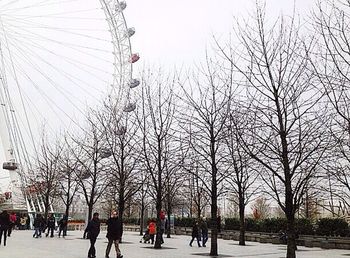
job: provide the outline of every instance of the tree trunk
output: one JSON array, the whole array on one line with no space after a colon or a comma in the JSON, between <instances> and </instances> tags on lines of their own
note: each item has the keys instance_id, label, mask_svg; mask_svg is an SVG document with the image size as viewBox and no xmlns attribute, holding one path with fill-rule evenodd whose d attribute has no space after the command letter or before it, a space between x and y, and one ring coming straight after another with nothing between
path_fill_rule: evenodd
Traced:
<instances>
[{"instance_id":1,"label":"tree trunk","mask_svg":"<svg viewBox=\"0 0 350 258\"><path fill-rule=\"evenodd\" d=\"M294 218L294 214L292 217L288 218L287 219L287 258L296 258L296 242L295 231Z\"/></svg>"},{"instance_id":2,"label":"tree trunk","mask_svg":"<svg viewBox=\"0 0 350 258\"><path fill-rule=\"evenodd\" d=\"M160 190L157 194L156 207L157 217L157 221L156 223L157 227L156 238L154 246L155 249L161 249L161 240L162 236L161 227L161 221L160 217L161 207L161 195Z\"/></svg>"},{"instance_id":3,"label":"tree trunk","mask_svg":"<svg viewBox=\"0 0 350 258\"><path fill-rule=\"evenodd\" d=\"M295 215L293 207L293 199L292 188L290 179L291 178L286 176L287 181L286 179L285 185L286 191L285 195L286 203L286 212L285 210L287 221L287 257L285 258L296 258L296 248L295 227Z\"/></svg>"},{"instance_id":4,"label":"tree trunk","mask_svg":"<svg viewBox=\"0 0 350 258\"><path fill-rule=\"evenodd\" d=\"M240 197L239 200L239 213L240 227L239 244L240 245L244 246L245 244L245 213L244 215L245 210L244 199Z\"/></svg>"},{"instance_id":5,"label":"tree trunk","mask_svg":"<svg viewBox=\"0 0 350 258\"><path fill-rule=\"evenodd\" d=\"M143 234L144 224L144 210L145 210L144 206L144 202L142 199L141 203L141 207L140 222L140 236L144 235Z\"/></svg>"},{"instance_id":6,"label":"tree trunk","mask_svg":"<svg viewBox=\"0 0 350 258\"><path fill-rule=\"evenodd\" d=\"M66 206L65 215L67 218L68 219L69 214L70 204L67 204Z\"/></svg>"},{"instance_id":7,"label":"tree trunk","mask_svg":"<svg viewBox=\"0 0 350 258\"><path fill-rule=\"evenodd\" d=\"M92 218L93 206L93 202L91 201L88 205L88 223Z\"/></svg>"},{"instance_id":8,"label":"tree trunk","mask_svg":"<svg viewBox=\"0 0 350 258\"><path fill-rule=\"evenodd\" d=\"M217 209L217 198L216 187L216 183L215 181L215 186L212 187L215 188L215 193L213 190L212 195L211 215L211 243L210 256L217 256L218 254L218 247L217 243L218 229Z\"/></svg>"},{"instance_id":9,"label":"tree trunk","mask_svg":"<svg viewBox=\"0 0 350 258\"><path fill-rule=\"evenodd\" d=\"M171 238L171 231L170 218L171 210L169 207L168 212L167 217L168 215L167 222L167 230L166 228L167 232L167 238ZM169 206L170 208L170 205Z\"/></svg>"}]
</instances>

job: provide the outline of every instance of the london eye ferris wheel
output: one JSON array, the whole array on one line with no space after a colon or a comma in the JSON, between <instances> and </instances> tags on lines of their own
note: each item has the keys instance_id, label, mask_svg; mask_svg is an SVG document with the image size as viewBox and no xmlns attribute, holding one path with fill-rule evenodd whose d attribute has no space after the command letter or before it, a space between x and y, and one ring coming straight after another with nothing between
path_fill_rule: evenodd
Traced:
<instances>
[{"instance_id":1,"label":"london eye ferris wheel","mask_svg":"<svg viewBox=\"0 0 350 258\"><path fill-rule=\"evenodd\" d=\"M39 124L45 121L53 120L52 124L69 125L76 123L78 116L84 113L84 107L94 104L108 95L113 102L120 115L124 112L132 112L136 107L134 88L140 84L139 80L133 77L133 64L139 59L139 55L132 52L130 38L135 34L135 29L127 26L124 11L127 5L125 1L113 0L1 0L0 5L0 99L0 135L3 152L4 160L1 160L3 169L9 172L0 175L0 202L12 202L12 209L23 209L24 197L20 195L23 182L21 175L21 163L26 162L26 138L33 140L33 120ZM1 180L8 181L7 185L1 184Z\"/></svg>"}]
</instances>

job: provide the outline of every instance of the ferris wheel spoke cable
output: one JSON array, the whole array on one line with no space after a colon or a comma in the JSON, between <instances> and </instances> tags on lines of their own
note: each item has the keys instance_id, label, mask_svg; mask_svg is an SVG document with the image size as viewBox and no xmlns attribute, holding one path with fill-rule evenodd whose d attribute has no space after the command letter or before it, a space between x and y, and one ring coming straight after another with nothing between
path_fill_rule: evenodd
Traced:
<instances>
[{"instance_id":1,"label":"ferris wheel spoke cable","mask_svg":"<svg viewBox=\"0 0 350 258\"><path fill-rule=\"evenodd\" d=\"M61 117L62 114L66 117L74 124L83 131L87 131L81 125L67 113L41 89L38 84L34 82L28 74L23 70L22 69L22 74L25 75L26 79L34 85L36 89L43 98L51 110L60 121L63 124L65 124L64 120ZM56 109L63 113L61 114L57 113ZM17 67L17 69L21 70L21 67Z\"/></svg>"},{"instance_id":2,"label":"ferris wheel spoke cable","mask_svg":"<svg viewBox=\"0 0 350 258\"><path fill-rule=\"evenodd\" d=\"M76 1L74 2L78 2L80 0L75 0L57 1L51 1L46 0L35 3L28 5L15 8L9 8L5 9L4 7L4 11L6 14L6 11L18 11L22 10L27 9L38 7L46 7L56 5L61 5L66 3L70 3ZM3 9L4 5L3 7L2 5L0 9ZM19 2L18 0L17 2Z\"/></svg>"},{"instance_id":3,"label":"ferris wheel spoke cable","mask_svg":"<svg viewBox=\"0 0 350 258\"><path fill-rule=\"evenodd\" d=\"M72 43L66 42L61 41L43 37L42 35L31 32L30 31L32 37L39 41L43 41L48 42L55 43L62 46L73 49L78 51L77 48L85 49L90 50L102 52L106 53L110 53L112 52L107 50L91 47L85 45L81 45ZM80 50L83 54L90 55L95 58L108 62L108 61L102 58L95 55L92 55L82 51L84 50ZM24 36L17 32L13 32L11 33L17 34L23 36L23 38L27 38ZM25 31L23 28L21 29Z\"/></svg>"},{"instance_id":4,"label":"ferris wheel spoke cable","mask_svg":"<svg viewBox=\"0 0 350 258\"><path fill-rule=\"evenodd\" d=\"M93 36L91 36L96 34L96 32L106 32L107 34L107 30L99 29L84 28L72 27L64 27L50 26L46 24L40 23L36 23L28 21L24 21L18 22L18 20L14 19L12 23L11 20L6 20L6 27L8 28L12 27L12 29L25 31L34 35L36 35L39 37L43 37L43 35L41 34L34 34L33 29L42 29L50 31L51 30L55 32L59 31L60 32L64 33L71 36L78 36L82 38L88 39L92 39L98 41L104 42L108 42L109 43L111 41L100 37ZM87 31L91 32L91 35L76 32L74 31L78 31L87 32Z\"/></svg>"},{"instance_id":5,"label":"ferris wheel spoke cable","mask_svg":"<svg viewBox=\"0 0 350 258\"><path fill-rule=\"evenodd\" d=\"M36 151L32 129L29 121L28 114L25 108L22 91L19 83L11 51L9 49L9 44L8 39L6 33L4 33L5 44L6 44L9 56L11 66L11 73L13 74L14 80L18 90L20 97L21 102L25 116L26 121L29 131L31 141L32 139L32 143L34 146L35 153ZM8 97L7 103L10 103L12 110L10 110L12 116L12 120L14 125L14 129L17 132L13 132L13 138L16 146L15 150L17 151L17 157L20 162L20 154L18 146L18 141L21 140L16 138L16 136L20 137L23 140L22 134L18 128L18 123L14 107L13 107L11 99ZM23 147L22 143L24 142L23 141L21 141L21 145L24 156L28 155L27 149ZM8 91L8 87L6 87L6 89L8 96L10 96L9 92ZM2 28L4 28L1 19L0 22L2 26ZM25 161L27 162L26 158Z\"/></svg>"},{"instance_id":6,"label":"ferris wheel spoke cable","mask_svg":"<svg viewBox=\"0 0 350 258\"><path fill-rule=\"evenodd\" d=\"M13 17L17 19L19 18L22 19L28 19L41 18L54 19L59 18L74 19L93 20L99 20L101 21L107 19L105 18L100 18L82 17L78 17L62 16L58 16L61 15L76 14L80 14L88 12L92 12L97 10L101 8L90 8L92 9L87 9L75 11L69 11L54 13L45 13L45 15L31 15L25 14L27 15L21 14L16 13L18 12L8 13L4 13L3 16L11 18Z\"/></svg>"},{"instance_id":7,"label":"ferris wheel spoke cable","mask_svg":"<svg viewBox=\"0 0 350 258\"><path fill-rule=\"evenodd\" d=\"M27 64L31 65L32 68L44 77L49 84L50 85L52 85L56 90L61 91L61 90L58 86L58 84L53 81L50 77L50 75L45 74L42 70L41 72L40 66L33 62L31 58L27 58L29 57L23 59L22 57L26 57L24 56L26 54L22 53L23 55L19 56L19 57L23 62L27 62ZM45 60L42 60L45 64L51 67L55 68L57 67L53 66ZM18 52L22 50L18 49L17 49ZM68 94L71 94L69 91ZM28 53L28 52L29 51L25 52ZM59 72L61 71L59 70L58 70Z\"/></svg>"},{"instance_id":8,"label":"ferris wheel spoke cable","mask_svg":"<svg viewBox=\"0 0 350 258\"><path fill-rule=\"evenodd\" d=\"M55 103L51 98L47 96L48 95L43 92L45 91L41 89L38 84L34 82L25 70L21 67L17 65L16 64L16 69L22 73L32 84L38 91L40 94L45 96L50 102ZM27 63L33 67L37 66L32 62L31 63L31 59L26 59ZM55 104L56 106L58 105L56 104ZM40 73L40 70L39 71ZM47 76L46 77L47 79Z\"/></svg>"},{"instance_id":9,"label":"ferris wheel spoke cable","mask_svg":"<svg viewBox=\"0 0 350 258\"><path fill-rule=\"evenodd\" d=\"M38 49L38 50L45 51L51 54L64 59L67 60L79 62L77 60L70 57L65 56L58 54L52 50L44 46L46 45L39 44L36 42L32 40L28 40L27 39L26 44L19 44L23 42L19 40L18 41L17 37L10 37L12 38L11 45L14 47L19 48L19 46L25 47L26 49L30 50L30 48L28 48L29 45ZM91 68L107 74L111 74L103 70L98 67L88 64L84 64L84 66L89 67ZM109 63L112 64L110 61L106 61L107 60L103 59L100 61L105 61ZM74 65L78 68L81 69L78 65ZM83 63L80 62L82 65Z\"/></svg>"},{"instance_id":10,"label":"ferris wheel spoke cable","mask_svg":"<svg viewBox=\"0 0 350 258\"><path fill-rule=\"evenodd\" d=\"M58 69L57 66L55 66L48 62L35 52L29 49L26 51L22 50L24 49L19 49L18 45L14 45L14 46L17 50L18 59L22 59L23 62L27 62L32 59L28 57L23 60L24 56L19 55L19 51L23 55L25 55L25 53L32 53L34 57L36 57L46 64L47 65L51 67L55 70L60 73L65 77L92 97L95 98L96 95L93 95L83 87L79 84L74 81L74 79L80 81L84 86L88 86L98 92L100 92L101 88L98 88L86 81L82 81L79 77L73 75L63 70ZM106 74L111 74L106 71L100 69L94 66L88 65L79 61L64 56L58 55L50 50L46 50L45 46L32 46L38 48L38 50L45 50L50 53L65 60L68 63L72 65L78 69L94 77L104 83L108 83L109 82L100 77L96 75L90 71L83 68L81 67L83 66L102 72ZM79 63L82 66L78 66Z\"/></svg>"}]
</instances>

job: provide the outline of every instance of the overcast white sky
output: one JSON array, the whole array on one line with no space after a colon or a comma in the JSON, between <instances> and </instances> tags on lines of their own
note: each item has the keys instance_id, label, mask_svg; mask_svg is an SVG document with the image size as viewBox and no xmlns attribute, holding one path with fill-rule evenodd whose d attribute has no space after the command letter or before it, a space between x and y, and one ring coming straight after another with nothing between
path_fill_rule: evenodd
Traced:
<instances>
[{"instance_id":1,"label":"overcast white sky","mask_svg":"<svg viewBox=\"0 0 350 258\"><path fill-rule=\"evenodd\" d=\"M128 25L136 28L136 33L132 41L132 47L135 52L140 52L143 62L159 65L187 65L197 61L204 56L205 47L211 47L213 35L224 38L231 32L235 17L247 17L247 15L253 13L255 9L255 0L150 0L146 1L142 0L129 0L127 9L125 11ZM266 0L268 18L273 19L282 13L287 15L292 13L294 4L294 0ZM296 9L302 19L309 14L315 0L296 0Z\"/></svg>"},{"instance_id":2,"label":"overcast white sky","mask_svg":"<svg viewBox=\"0 0 350 258\"><path fill-rule=\"evenodd\" d=\"M190 66L195 62L197 63L203 60L206 47L209 48L212 43L212 36L223 38L228 37L234 23L234 18L245 17L250 13L254 13L255 0L127 0L128 5L125 14L127 20L128 26L136 28L136 33L132 39L132 48L134 52L139 52L141 57L140 62L135 65L137 70L144 65L159 65L164 66L170 69L176 66ZM294 0L266 0L268 19L274 19L280 14L291 14L294 6ZM314 4L315 0L296 0L296 8L302 19L306 18ZM72 0L72 4L78 5L78 1L81 1L80 7L82 10L91 6L99 6L98 0ZM46 108L39 107L47 118L50 119L49 110ZM76 91L71 84L67 84L67 91ZM2 164L3 159L2 148L0 148L0 161ZM7 2L11 4L12 0L2 0L0 6ZM83 60L80 56L75 56L71 58L78 60ZM49 63L56 63L52 58ZM66 104L59 103L63 108ZM60 2L55 0L47 0L53 2ZM39 99L32 99L36 103ZM102 12L99 8L96 12ZM65 86L64 81L60 85ZM22 0L28 2L32 0ZM29 15L35 15L34 12ZM106 78L107 81L112 78Z\"/></svg>"}]
</instances>

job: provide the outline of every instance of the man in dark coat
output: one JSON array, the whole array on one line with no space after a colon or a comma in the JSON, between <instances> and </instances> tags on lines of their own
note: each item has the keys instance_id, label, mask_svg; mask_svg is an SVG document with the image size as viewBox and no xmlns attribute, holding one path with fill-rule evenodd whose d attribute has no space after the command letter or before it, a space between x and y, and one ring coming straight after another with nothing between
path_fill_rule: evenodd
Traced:
<instances>
[{"instance_id":1,"label":"man in dark coat","mask_svg":"<svg viewBox=\"0 0 350 258\"><path fill-rule=\"evenodd\" d=\"M199 240L199 227L198 222L194 222L192 229L192 238L189 245L192 247L192 244L195 238L196 238L198 246L199 247L201 247Z\"/></svg>"},{"instance_id":2,"label":"man in dark coat","mask_svg":"<svg viewBox=\"0 0 350 258\"><path fill-rule=\"evenodd\" d=\"M206 247L206 243L208 239L208 227L207 225L206 220L204 217L203 220L201 222L200 226L202 237L202 246L205 247Z\"/></svg>"},{"instance_id":3,"label":"man in dark coat","mask_svg":"<svg viewBox=\"0 0 350 258\"><path fill-rule=\"evenodd\" d=\"M48 230L46 234L46 237L50 234L50 237L54 237L55 223L56 223L55 218L53 215L54 214L50 214L48 219L47 222L47 230ZM51 235L50 232L50 230L51 231Z\"/></svg>"},{"instance_id":4,"label":"man in dark coat","mask_svg":"<svg viewBox=\"0 0 350 258\"><path fill-rule=\"evenodd\" d=\"M88 258L95 258L96 256L96 251L95 246L96 240L100 232L100 226L99 213L95 212L91 221L89 221L86 231L88 233L90 242L90 247L88 253Z\"/></svg>"},{"instance_id":5,"label":"man in dark coat","mask_svg":"<svg viewBox=\"0 0 350 258\"><path fill-rule=\"evenodd\" d=\"M111 249L112 244L114 243L117 256L117 258L121 258L124 256L122 256L119 248L119 244L122 234L122 223L120 219L118 218L117 213L116 211L112 211L111 218L108 219L106 223L107 225L107 232L108 244L106 250L106 258L109 258L109 254Z\"/></svg>"},{"instance_id":6,"label":"man in dark coat","mask_svg":"<svg viewBox=\"0 0 350 258\"><path fill-rule=\"evenodd\" d=\"M3 211L0 215L0 243L1 245L2 236L4 236L4 246L6 246L7 234L7 232L11 224L10 217L7 211Z\"/></svg>"},{"instance_id":7,"label":"man in dark coat","mask_svg":"<svg viewBox=\"0 0 350 258\"><path fill-rule=\"evenodd\" d=\"M40 237L41 237L41 220L42 222L41 214L37 214L34 220L33 224L34 228L34 232L33 237L37 238Z\"/></svg>"},{"instance_id":8,"label":"man in dark coat","mask_svg":"<svg viewBox=\"0 0 350 258\"><path fill-rule=\"evenodd\" d=\"M58 222L59 230L58 236L60 237L63 230L63 236L64 238L67 234L68 218L65 214L62 219Z\"/></svg>"}]
</instances>

